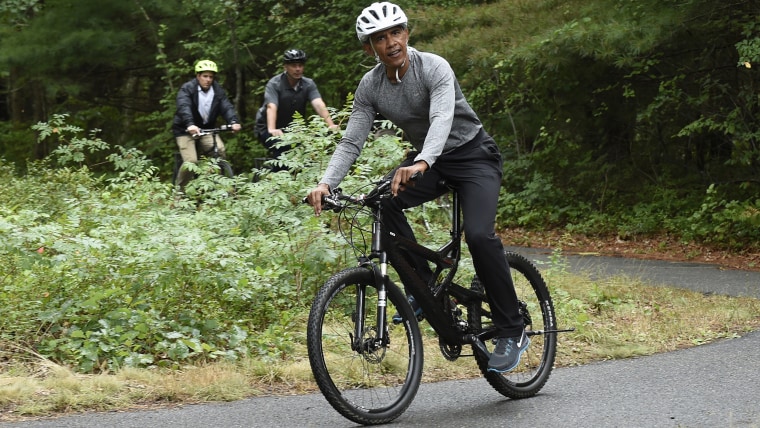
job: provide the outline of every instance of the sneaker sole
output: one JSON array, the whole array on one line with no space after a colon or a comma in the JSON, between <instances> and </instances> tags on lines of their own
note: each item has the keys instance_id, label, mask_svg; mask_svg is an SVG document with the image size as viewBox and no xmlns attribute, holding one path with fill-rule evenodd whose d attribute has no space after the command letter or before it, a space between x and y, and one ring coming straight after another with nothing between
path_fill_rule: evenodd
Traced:
<instances>
[{"instance_id":1,"label":"sneaker sole","mask_svg":"<svg viewBox=\"0 0 760 428\"><path fill-rule=\"evenodd\" d=\"M518 357L515 363L510 367L503 369L498 369L490 367L489 366L488 371L498 373L503 373L508 372L512 370L518 366L521 359L522 354L527 350L531 343L530 339L526 337L527 341L527 342L526 346L519 351Z\"/></svg>"}]
</instances>

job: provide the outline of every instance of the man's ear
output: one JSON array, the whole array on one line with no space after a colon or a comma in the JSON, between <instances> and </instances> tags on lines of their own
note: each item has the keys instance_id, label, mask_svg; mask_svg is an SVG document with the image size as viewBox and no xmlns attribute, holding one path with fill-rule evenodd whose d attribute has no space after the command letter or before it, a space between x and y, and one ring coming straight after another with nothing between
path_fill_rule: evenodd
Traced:
<instances>
[{"instance_id":1,"label":"man's ear","mask_svg":"<svg viewBox=\"0 0 760 428\"><path fill-rule=\"evenodd\" d=\"M375 53L370 44L371 43L363 43L362 47L366 55L374 57L375 55Z\"/></svg>"}]
</instances>

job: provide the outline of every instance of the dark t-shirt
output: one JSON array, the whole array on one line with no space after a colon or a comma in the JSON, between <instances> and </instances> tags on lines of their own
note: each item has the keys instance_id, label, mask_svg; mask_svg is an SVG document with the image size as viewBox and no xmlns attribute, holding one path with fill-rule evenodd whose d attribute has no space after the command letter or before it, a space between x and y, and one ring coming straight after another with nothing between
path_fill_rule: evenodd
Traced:
<instances>
[{"instance_id":1,"label":"dark t-shirt","mask_svg":"<svg viewBox=\"0 0 760 428\"><path fill-rule=\"evenodd\" d=\"M259 134L267 131L266 118L266 108L267 104L272 103L278 106L276 124L276 128L283 129L287 127L292 121L295 112L299 112L305 118L307 104L317 98L321 98L315 82L311 79L303 76L295 88L291 87L288 81L287 76L284 72L269 80L265 88L264 102L261 108L257 111L256 118L256 130Z\"/></svg>"}]
</instances>

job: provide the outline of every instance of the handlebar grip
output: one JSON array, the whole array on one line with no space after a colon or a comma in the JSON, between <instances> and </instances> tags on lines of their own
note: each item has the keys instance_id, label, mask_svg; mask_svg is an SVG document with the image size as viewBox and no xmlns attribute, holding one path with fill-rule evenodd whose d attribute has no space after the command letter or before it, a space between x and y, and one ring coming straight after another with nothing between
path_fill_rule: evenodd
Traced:
<instances>
[{"instance_id":1,"label":"handlebar grip","mask_svg":"<svg viewBox=\"0 0 760 428\"><path fill-rule=\"evenodd\" d=\"M340 196L335 194L330 194L326 195L322 195L321 201L321 205L323 209L328 210L332 210L336 212L340 211L341 207ZM303 198L301 203L311 205L308 201L308 196Z\"/></svg>"}]
</instances>

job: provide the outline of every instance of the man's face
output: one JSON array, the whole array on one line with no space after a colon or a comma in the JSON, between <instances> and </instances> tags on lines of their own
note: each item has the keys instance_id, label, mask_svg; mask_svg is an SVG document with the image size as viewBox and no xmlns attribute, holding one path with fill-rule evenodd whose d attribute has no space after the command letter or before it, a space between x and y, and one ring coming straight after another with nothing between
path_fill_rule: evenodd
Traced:
<instances>
[{"instance_id":1,"label":"man's face","mask_svg":"<svg viewBox=\"0 0 760 428\"><path fill-rule=\"evenodd\" d=\"M371 35L369 40L371 44L364 44L364 49L367 54L372 55L377 54L381 62L390 67L400 67L407 58L408 30L401 26L397 26L386 30L380 31Z\"/></svg>"},{"instance_id":2,"label":"man's face","mask_svg":"<svg viewBox=\"0 0 760 428\"><path fill-rule=\"evenodd\" d=\"M301 62L294 63L284 63L284 67L287 74L291 79L297 80L302 78L304 72L305 64Z\"/></svg>"},{"instance_id":3,"label":"man's face","mask_svg":"<svg viewBox=\"0 0 760 428\"><path fill-rule=\"evenodd\" d=\"M204 71L197 74L197 80L203 91L207 91L211 86L213 82L215 77L215 73L210 71Z\"/></svg>"}]
</instances>

